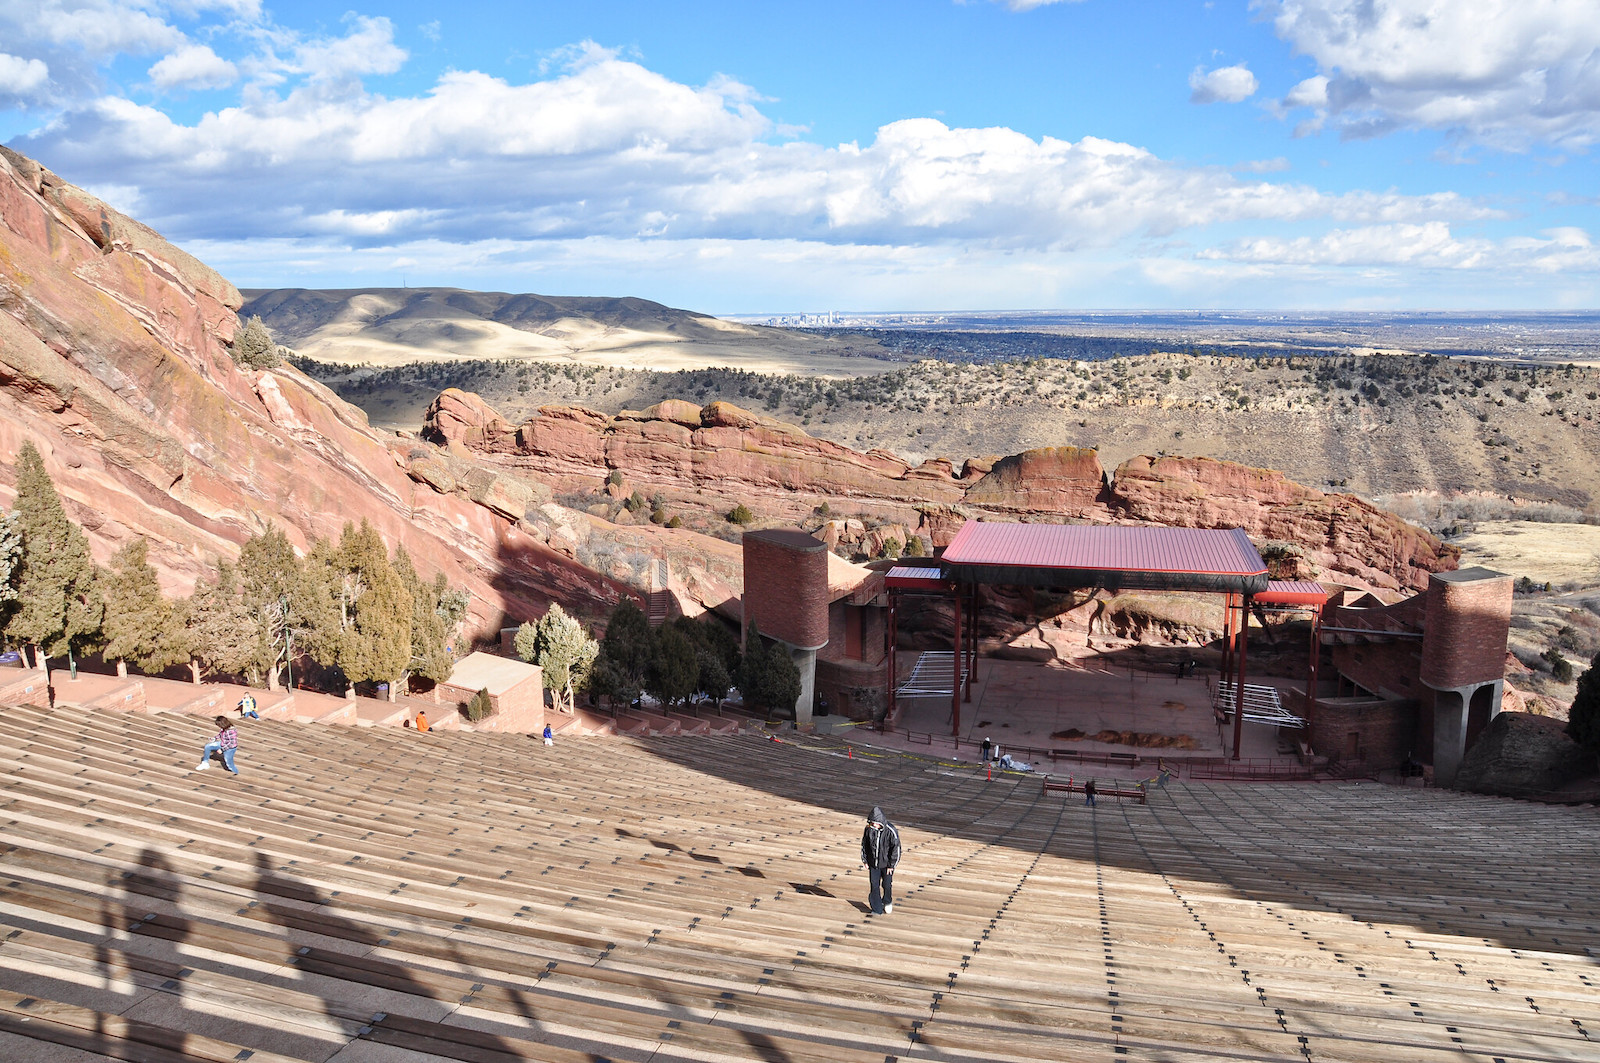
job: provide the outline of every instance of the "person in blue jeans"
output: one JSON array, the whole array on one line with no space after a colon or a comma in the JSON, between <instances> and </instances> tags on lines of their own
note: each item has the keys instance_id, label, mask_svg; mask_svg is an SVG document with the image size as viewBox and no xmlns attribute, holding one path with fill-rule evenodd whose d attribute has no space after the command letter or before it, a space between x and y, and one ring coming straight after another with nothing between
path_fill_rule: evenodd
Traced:
<instances>
[{"instance_id":1,"label":"person in blue jeans","mask_svg":"<svg viewBox=\"0 0 1600 1063\"><path fill-rule=\"evenodd\" d=\"M230 773L239 775L234 763L238 742L237 730L227 717L218 715L214 721L219 726L219 732L212 741L204 747L202 759L196 770L207 770L213 753L220 752L225 766Z\"/></svg>"},{"instance_id":2,"label":"person in blue jeans","mask_svg":"<svg viewBox=\"0 0 1600 1063\"><path fill-rule=\"evenodd\" d=\"M873 914L889 914L893 912L892 878L901 853L901 845L898 833L879 807L873 806L863 833L861 849L861 862L869 871L869 907Z\"/></svg>"}]
</instances>

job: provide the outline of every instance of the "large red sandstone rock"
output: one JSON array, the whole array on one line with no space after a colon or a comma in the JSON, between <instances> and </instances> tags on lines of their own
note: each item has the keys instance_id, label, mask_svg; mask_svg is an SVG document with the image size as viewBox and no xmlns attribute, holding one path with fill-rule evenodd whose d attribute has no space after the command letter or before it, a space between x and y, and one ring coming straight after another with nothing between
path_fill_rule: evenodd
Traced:
<instances>
[{"instance_id":1,"label":"large red sandstone rock","mask_svg":"<svg viewBox=\"0 0 1600 1063\"><path fill-rule=\"evenodd\" d=\"M1282 473L1212 459L1144 456L1126 460L1115 472L1107 503L1115 519L1198 528L1242 528L1258 543L1273 539L1298 544L1324 573L1343 573L1380 588L1425 589L1429 573L1456 569L1460 551L1423 530L1350 494L1326 494L1290 481Z\"/></svg>"},{"instance_id":2,"label":"large red sandstone rock","mask_svg":"<svg viewBox=\"0 0 1600 1063\"><path fill-rule=\"evenodd\" d=\"M407 473L403 443L368 426L365 415L289 366L256 373L239 368L229 354L240 298L231 284L154 233L23 157L0 149L0 457L0 505L11 502L15 453L26 440L36 443L71 515L86 527L95 556L103 562L121 544L142 533L168 592L184 592L221 557L230 559L248 536L276 523L302 548L319 536L337 536L346 522L371 521L390 544L403 544L425 575L437 571L472 595L471 620L476 633L490 634L503 620L536 618L554 598L589 613L629 591L543 544L504 515L540 501L539 489L495 474L465 488L483 500L435 490L427 476ZM460 424L482 422L481 444L498 439L490 410L464 403L453 419Z\"/></svg>"},{"instance_id":3,"label":"large red sandstone rock","mask_svg":"<svg viewBox=\"0 0 1600 1063\"><path fill-rule=\"evenodd\" d=\"M1046 516L1058 519L1104 519L1105 508L1102 502L1105 475L1096 450L1068 446L1033 449L995 461L989 472L966 489L965 501L969 504L1020 516Z\"/></svg>"}]
</instances>

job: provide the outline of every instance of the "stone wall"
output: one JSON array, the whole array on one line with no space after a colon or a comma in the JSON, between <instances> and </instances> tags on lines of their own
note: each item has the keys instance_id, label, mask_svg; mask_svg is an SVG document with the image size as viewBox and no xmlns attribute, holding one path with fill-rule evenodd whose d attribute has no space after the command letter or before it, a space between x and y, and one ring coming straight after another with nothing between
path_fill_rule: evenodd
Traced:
<instances>
[{"instance_id":1,"label":"stone wall","mask_svg":"<svg viewBox=\"0 0 1600 1063\"><path fill-rule=\"evenodd\" d=\"M1311 743L1313 751L1335 763L1358 764L1369 771L1398 767L1409 754L1421 761L1431 760L1431 746L1420 748L1417 741L1419 706L1415 700L1354 698L1318 700L1311 722ZM1306 709L1303 694L1287 691L1284 704L1292 712L1303 714Z\"/></svg>"}]
</instances>

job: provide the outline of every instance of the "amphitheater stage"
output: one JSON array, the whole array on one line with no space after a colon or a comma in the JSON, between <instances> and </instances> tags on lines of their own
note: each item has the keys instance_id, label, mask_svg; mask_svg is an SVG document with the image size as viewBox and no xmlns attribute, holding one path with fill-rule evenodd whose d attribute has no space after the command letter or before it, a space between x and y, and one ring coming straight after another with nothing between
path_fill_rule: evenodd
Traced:
<instances>
[{"instance_id":1,"label":"amphitheater stage","mask_svg":"<svg viewBox=\"0 0 1600 1063\"><path fill-rule=\"evenodd\" d=\"M961 704L960 748L953 753L966 759L977 759L977 743L987 736L1003 747L1040 750L1071 749L1087 752L1137 753L1142 757L1224 757L1231 751L1231 729L1225 739L1218 729L1211 705L1216 676L1194 675L1180 679L1173 675L1133 670L1087 658L1075 665L980 658L970 700ZM949 676L944 676L942 696L901 698L897 730L932 735L945 747L953 730ZM1245 723L1240 756L1257 762L1280 758L1277 730L1269 725ZM918 653L899 651L900 675L909 675ZM1291 685L1288 680L1252 676L1253 683ZM1097 741L1093 736L1116 732L1123 741Z\"/></svg>"}]
</instances>

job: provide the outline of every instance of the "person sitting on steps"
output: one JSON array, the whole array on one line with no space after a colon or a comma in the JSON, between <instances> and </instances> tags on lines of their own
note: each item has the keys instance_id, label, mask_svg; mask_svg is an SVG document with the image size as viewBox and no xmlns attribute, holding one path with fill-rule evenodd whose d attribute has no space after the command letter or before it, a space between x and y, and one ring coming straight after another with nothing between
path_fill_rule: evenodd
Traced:
<instances>
[{"instance_id":1,"label":"person sitting on steps","mask_svg":"<svg viewBox=\"0 0 1600 1063\"><path fill-rule=\"evenodd\" d=\"M225 766L230 773L239 775L234 763L238 742L237 730L227 717L219 715L213 720L219 728L219 732L212 741L204 747L202 759L196 770L207 770L210 765L212 754L220 752Z\"/></svg>"}]
</instances>

